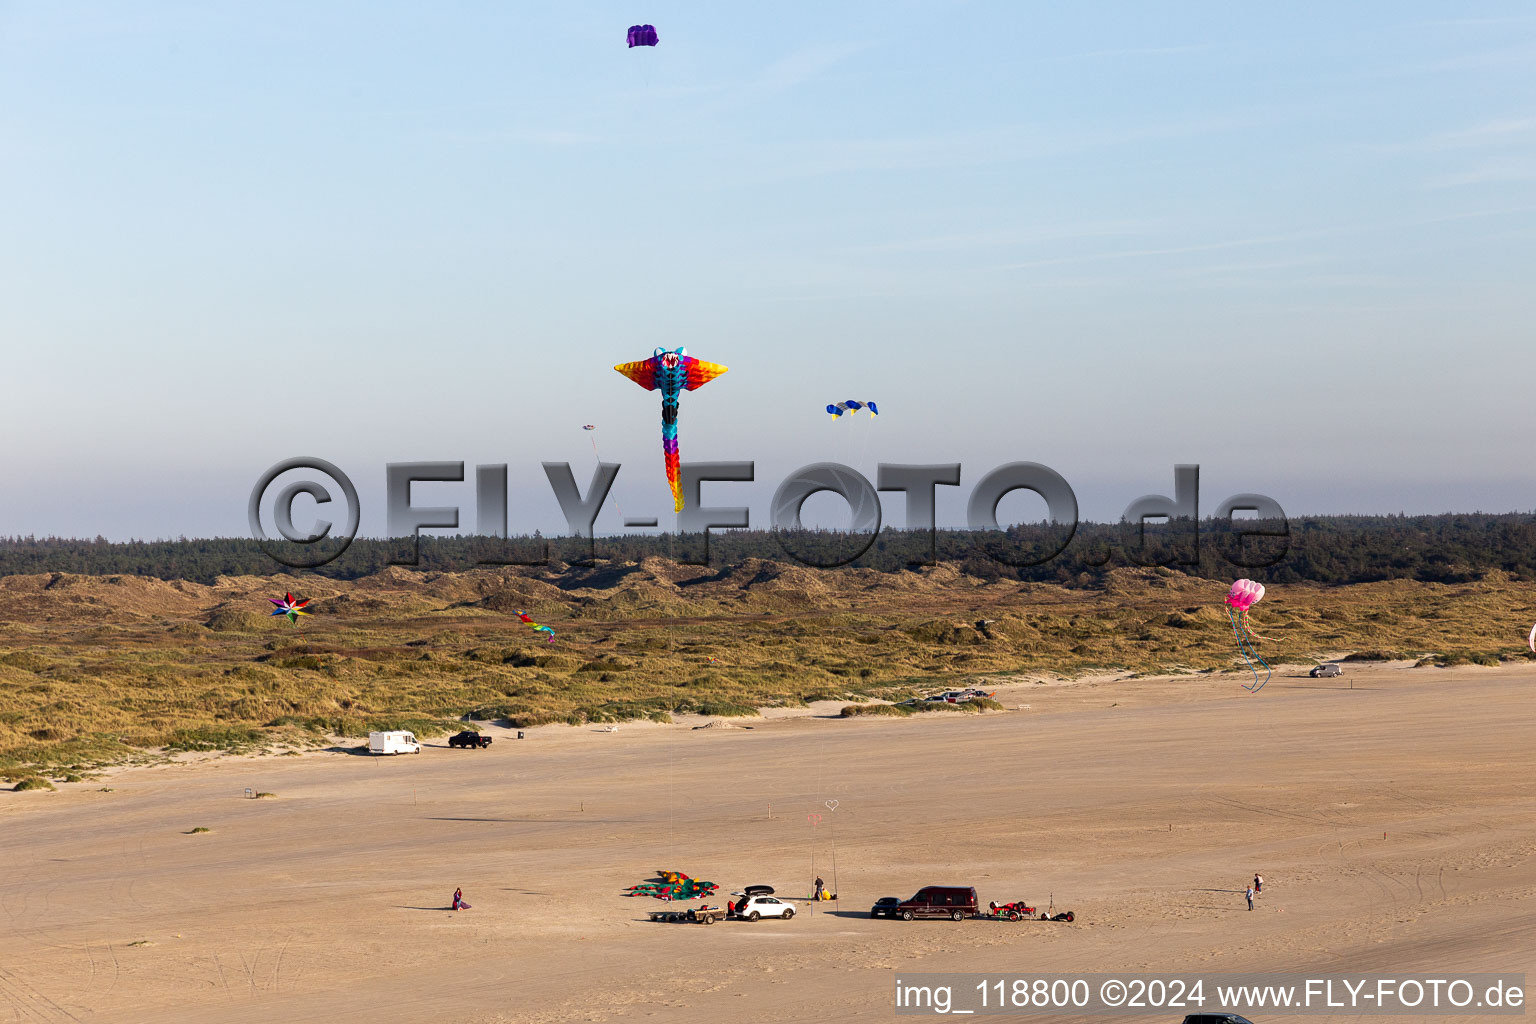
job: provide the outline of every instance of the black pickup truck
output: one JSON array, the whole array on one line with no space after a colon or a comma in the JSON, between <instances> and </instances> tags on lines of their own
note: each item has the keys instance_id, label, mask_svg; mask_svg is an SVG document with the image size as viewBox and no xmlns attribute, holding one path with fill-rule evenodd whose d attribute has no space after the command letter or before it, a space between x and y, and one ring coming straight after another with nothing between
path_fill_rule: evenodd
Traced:
<instances>
[{"instance_id":1,"label":"black pickup truck","mask_svg":"<svg viewBox=\"0 0 1536 1024\"><path fill-rule=\"evenodd\" d=\"M482 736L478 733L471 731L464 731L451 737L448 742L450 747L477 748L482 748L490 746L492 742L492 738L488 736Z\"/></svg>"}]
</instances>

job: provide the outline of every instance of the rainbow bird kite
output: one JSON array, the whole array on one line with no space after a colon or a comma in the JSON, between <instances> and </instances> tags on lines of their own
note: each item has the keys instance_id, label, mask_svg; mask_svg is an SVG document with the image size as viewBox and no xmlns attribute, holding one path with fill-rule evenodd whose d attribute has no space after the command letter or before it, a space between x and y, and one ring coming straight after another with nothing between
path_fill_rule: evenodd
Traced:
<instances>
[{"instance_id":1,"label":"rainbow bird kite","mask_svg":"<svg viewBox=\"0 0 1536 1024\"><path fill-rule=\"evenodd\" d=\"M304 609L311 599L296 600L291 593L285 593L285 597L281 599L268 599L277 608L270 614L274 617L287 617L291 623L296 623L298 616L312 614Z\"/></svg>"},{"instance_id":2,"label":"rainbow bird kite","mask_svg":"<svg viewBox=\"0 0 1536 1024\"><path fill-rule=\"evenodd\" d=\"M680 512L684 506L680 477L680 460L677 436L677 416L680 392L696 389L728 371L727 367L690 357L682 347L672 351L657 347L650 359L616 365L615 369L648 390L662 390L662 435L666 473L674 499L674 512Z\"/></svg>"},{"instance_id":3,"label":"rainbow bird kite","mask_svg":"<svg viewBox=\"0 0 1536 1024\"><path fill-rule=\"evenodd\" d=\"M539 624L524 612L518 611L518 616L522 621L530 625L534 631L540 631L547 634L547 642L552 643L554 642L555 633L551 627Z\"/></svg>"}]
</instances>

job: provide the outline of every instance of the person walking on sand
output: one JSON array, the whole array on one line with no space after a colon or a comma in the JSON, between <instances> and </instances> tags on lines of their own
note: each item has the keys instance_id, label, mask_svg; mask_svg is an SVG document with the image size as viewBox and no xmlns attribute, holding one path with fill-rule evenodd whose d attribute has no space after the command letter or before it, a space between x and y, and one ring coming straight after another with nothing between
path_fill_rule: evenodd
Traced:
<instances>
[{"instance_id":1,"label":"person walking on sand","mask_svg":"<svg viewBox=\"0 0 1536 1024\"><path fill-rule=\"evenodd\" d=\"M1263 882L1262 876L1256 873L1254 879L1253 888L1256 895L1261 894Z\"/></svg>"},{"instance_id":2,"label":"person walking on sand","mask_svg":"<svg viewBox=\"0 0 1536 1024\"><path fill-rule=\"evenodd\" d=\"M1253 903L1256 892L1252 886L1249 886L1245 891L1245 896L1247 903L1247 909L1252 912L1253 909Z\"/></svg>"},{"instance_id":3,"label":"person walking on sand","mask_svg":"<svg viewBox=\"0 0 1536 1024\"><path fill-rule=\"evenodd\" d=\"M456 911L463 909L470 909L470 905L464 901L461 887L455 889L452 901L452 909Z\"/></svg>"},{"instance_id":4,"label":"person walking on sand","mask_svg":"<svg viewBox=\"0 0 1536 1024\"><path fill-rule=\"evenodd\" d=\"M824 881L819 875L815 880L814 885L813 901L823 901L825 892Z\"/></svg>"}]
</instances>

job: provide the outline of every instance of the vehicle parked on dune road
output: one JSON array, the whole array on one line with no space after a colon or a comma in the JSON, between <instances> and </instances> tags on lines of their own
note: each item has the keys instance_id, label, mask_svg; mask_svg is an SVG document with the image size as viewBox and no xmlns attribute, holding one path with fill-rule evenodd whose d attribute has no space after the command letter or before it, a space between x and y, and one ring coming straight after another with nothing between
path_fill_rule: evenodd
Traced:
<instances>
[{"instance_id":1,"label":"vehicle parked on dune road","mask_svg":"<svg viewBox=\"0 0 1536 1024\"><path fill-rule=\"evenodd\" d=\"M483 736L473 731L463 731L451 737L448 741L449 747L472 748L478 749L490 746L494 738L487 736Z\"/></svg>"},{"instance_id":2,"label":"vehicle parked on dune road","mask_svg":"<svg viewBox=\"0 0 1536 1024\"><path fill-rule=\"evenodd\" d=\"M793 918L795 911L794 907L770 895L738 893L732 893L738 898L734 906L733 916L754 922L762 918L779 918L787 920Z\"/></svg>"},{"instance_id":3,"label":"vehicle parked on dune road","mask_svg":"<svg viewBox=\"0 0 1536 1024\"><path fill-rule=\"evenodd\" d=\"M871 918L885 917L894 918L899 916L897 908L901 901L898 897L885 897L876 901L871 910Z\"/></svg>"},{"instance_id":4,"label":"vehicle parked on dune road","mask_svg":"<svg viewBox=\"0 0 1536 1024\"><path fill-rule=\"evenodd\" d=\"M956 921L975 916L979 909L975 887L929 886L921 889L910 899L896 904L896 916L905 921L910 921L916 918L949 918Z\"/></svg>"},{"instance_id":5,"label":"vehicle parked on dune road","mask_svg":"<svg viewBox=\"0 0 1536 1024\"><path fill-rule=\"evenodd\" d=\"M1310 670L1309 676L1313 678L1328 678L1337 677L1342 674L1342 669L1340 665L1336 663L1329 663L1316 666Z\"/></svg>"},{"instance_id":6,"label":"vehicle parked on dune road","mask_svg":"<svg viewBox=\"0 0 1536 1024\"><path fill-rule=\"evenodd\" d=\"M412 732L404 730L370 732L368 749L371 754L382 755L389 755L409 753L419 754L422 746Z\"/></svg>"},{"instance_id":7,"label":"vehicle parked on dune road","mask_svg":"<svg viewBox=\"0 0 1536 1024\"><path fill-rule=\"evenodd\" d=\"M981 690L976 688L963 689L947 691L937 695L923 698L925 702L963 703L974 699L989 698L994 697L994 692Z\"/></svg>"}]
</instances>

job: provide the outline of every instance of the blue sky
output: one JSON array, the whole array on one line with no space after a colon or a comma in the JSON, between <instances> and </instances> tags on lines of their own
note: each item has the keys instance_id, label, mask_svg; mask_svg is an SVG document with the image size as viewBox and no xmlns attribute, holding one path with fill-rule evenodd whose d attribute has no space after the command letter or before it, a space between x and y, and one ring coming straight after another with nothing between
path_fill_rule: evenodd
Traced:
<instances>
[{"instance_id":1,"label":"blue sky","mask_svg":"<svg viewBox=\"0 0 1536 1024\"><path fill-rule=\"evenodd\" d=\"M382 533L383 463L414 458L511 463L513 529L556 528L562 520L537 463L570 459L584 484L593 456L581 423L596 422L603 458L624 463L614 495L627 513L666 515L656 399L609 369L668 344L732 369L682 402L683 458L757 460L758 485L723 485L710 502L749 505L763 525L772 488L790 469L819 459L963 463L962 488L941 492L940 517L959 522L970 484L1002 461L1044 461L1068 478L1088 516L1113 519L1139 493L1171 490L1174 462L1200 462L1207 510L1232 491L1262 491L1294 513L1532 509L1536 496L1526 454L1536 417L1526 392L1536 366L1536 14L1527 4L1087 5L940 2L811 4L0 3L0 317L8 400L0 406L0 533L128 536L243 535L246 494L265 467L289 455L317 454L346 468L362 492L364 534ZM877 423L832 423L820 408L840 398L876 399ZM468 484L418 487L418 502L475 507ZM626 26L655 23L661 46L626 50ZM1004 511L1031 519L1044 507L1016 495ZM837 521L832 499L815 498L811 520Z\"/></svg>"}]
</instances>

